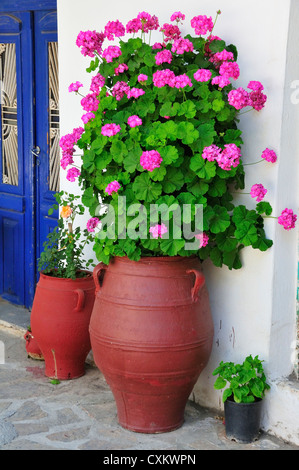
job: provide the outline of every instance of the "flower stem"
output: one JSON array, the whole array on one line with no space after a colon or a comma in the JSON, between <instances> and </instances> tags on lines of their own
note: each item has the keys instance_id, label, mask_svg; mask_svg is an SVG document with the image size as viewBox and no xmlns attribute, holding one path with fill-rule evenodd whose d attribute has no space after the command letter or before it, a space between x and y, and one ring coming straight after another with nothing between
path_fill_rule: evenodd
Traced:
<instances>
[{"instance_id":1,"label":"flower stem","mask_svg":"<svg viewBox=\"0 0 299 470\"><path fill-rule=\"evenodd\" d=\"M257 164L264 161L263 159L260 160L255 162L245 164L244 162L243 165L243 166L247 166Z\"/></svg>"},{"instance_id":2,"label":"flower stem","mask_svg":"<svg viewBox=\"0 0 299 470\"><path fill-rule=\"evenodd\" d=\"M212 30L210 34L210 36L212 35L214 28L216 24L216 22L218 18L219 14L221 14L221 12L219 9L216 13L215 21L214 21Z\"/></svg>"},{"instance_id":3,"label":"flower stem","mask_svg":"<svg viewBox=\"0 0 299 470\"><path fill-rule=\"evenodd\" d=\"M248 112L253 111L254 108L251 108L241 113L239 113L239 116L243 114L248 113Z\"/></svg>"}]
</instances>

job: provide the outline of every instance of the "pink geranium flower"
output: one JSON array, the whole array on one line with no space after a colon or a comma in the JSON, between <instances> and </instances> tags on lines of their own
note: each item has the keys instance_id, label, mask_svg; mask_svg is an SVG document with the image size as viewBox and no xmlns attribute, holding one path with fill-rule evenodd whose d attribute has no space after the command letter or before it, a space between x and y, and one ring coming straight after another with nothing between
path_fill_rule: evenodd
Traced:
<instances>
[{"instance_id":1,"label":"pink geranium flower","mask_svg":"<svg viewBox=\"0 0 299 470\"><path fill-rule=\"evenodd\" d=\"M97 111L99 105L99 101L97 98L97 94L95 93L91 93L82 98L81 103L82 106L85 111L90 112Z\"/></svg>"},{"instance_id":2,"label":"pink geranium flower","mask_svg":"<svg viewBox=\"0 0 299 470\"><path fill-rule=\"evenodd\" d=\"M213 27L213 22L211 17L208 18L206 15L200 15L191 19L191 27L195 29L195 34L201 35L205 35L208 31L212 31Z\"/></svg>"},{"instance_id":3,"label":"pink geranium flower","mask_svg":"<svg viewBox=\"0 0 299 470\"><path fill-rule=\"evenodd\" d=\"M105 77L98 73L98 74L93 77L92 76L90 90L98 95L100 91L100 87L101 88L104 86L105 82Z\"/></svg>"},{"instance_id":4,"label":"pink geranium flower","mask_svg":"<svg viewBox=\"0 0 299 470\"><path fill-rule=\"evenodd\" d=\"M295 223L297 219L297 215L294 214L292 209L289 209L287 208L283 210L281 214L278 218L278 223L283 226L284 229L286 230L290 230L295 227Z\"/></svg>"},{"instance_id":5,"label":"pink geranium flower","mask_svg":"<svg viewBox=\"0 0 299 470\"><path fill-rule=\"evenodd\" d=\"M250 194L252 198L254 198L256 197L257 202L258 202L262 201L267 191L263 186L262 184L254 184L251 188Z\"/></svg>"},{"instance_id":6,"label":"pink geranium flower","mask_svg":"<svg viewBox=\"0 0 299 470\"><path fill-rule=\"evenodd\" d=\"M113 193L111 192L116 192L120 189L120 185L116 180L108 184L105 190L105 192L109 194L110 195Z\"/></svg>"},{"instance_id":7,"label":"pink geranium flower","mask_svg":"<svg viewBox=\"0 0 299 470\"><path fill-rule=\"evenodd\" d=\"M114 58L116 58L122 55L121 49L117 46L108 46L102 53L102 57L105 58L108 63L112 62Z\"/></svg>"},{"instance_id":8,"label":"pink geranium flower","mask_svg":"<svg viewBox=\"0 0 299 470\"><path fill-rule=\"evenodd\" d=\"M224 145L224 150L220 153L216 159L219 166L223 169L227 171L229 171L232 167L236 167L238 166L240 162L241 152L240 150L235 144L231 143L232 144L228 144Z\"/></svg>"},{"instance_id":9,"label":"pink geranium flower","mask_svg":"<svg viewBox=\"0 0 299 470\"><path fill-rule=\"evenodd\" d=\"M166 225L162 223L161 225L159 224L154 225L156 226L150 227L149 232L152 234L153 238L162 238L162 235L168 232Z\"/></svg>"},{"instance_id":10,"label":"pink geranium flower","mask_svg":"<svg viewBox=\"0 0 299 470\"><path fill-rule=\"evenodd\" d=\"M269 162L274 163L277 161L277 156L275 152L274 151L267 148L262 152L261 157L264 159Z\"/></svg>"},{"instance_id":11,"label":"pink geranium flower","mask_svg":"<svg viewBox=\"0 0 299 470\"><path fill-rule=\"evenodd\" d=\"M186 74L182 74L175 77L175 87L178 88L183 88L187 86L188 86L192 87L192 83L190 79Z\"/></svg>"},{"instance_id":12,"label":"pink geranium flower","mask_svg":"<svg viewBox=\"0 0 299 470\"><path fill-rule=\"evenodd\" d=\"M145 169L149 171L153 171L156 168L160 167L161 161L162 163L162 158L159 152L154 150L149 150L151 151L144 151L141 156L140 159L140 165Z\"/></svg>"},{"instance_id":13,"label":"pink geranium flower","mask_svg":"<svg viewBox=\"0 0 299 470\"><path fill-rule=\"evenodd\" d=\"M128 70L128 66L126 64L122 63L120 64L119 65L119 66L115 68L115 74L118 75L121 73L126 72L124 71Z\"/></svg>"},{"instance_id":14,"label":"pink geranium flower","mask_svg":"<svg viewBox=\"0 0 299 470\"><path fill-rule=\"evenodd\" d=\"M111 137L115 135L119 132L121 131L121 126L113 123L109 124L104 124L101 130L101 134L105 136Z\"/></svg>"},{"instance_id":15,"label":"pink geranium flower","mask_svg":"<svg viewBox=\"0 0 299 470\"><path fill-rule=\"evenodd\" d=\"M241 87L239 87L239 88L235 90L231 90L228 94L228 100L230 105L234 107L238 110L242 109L247 106L249 105L249 93Z\"/></svg>"},{"instance_id":16,"label":"pink geranium flower","mask_svg":"<svg viewBox=\"0 0 299 470\"><path fill-rule=\"evenodd\" d=\"M95 114L91 112L89 112L85 114L81 117L82 120L85 124L89 122L89 120L93 119L94 117L95 119Z\"/></svg>"},{"instance_id":17,"label":"pink geranium flower","mask_svg":"<svg viewBox=\"0 0 299 470\"><path fill-rule=\"evenodd\" d=\"M209 236L206 233L202 232L202 233L195 235L195 239L196 237L199 241L199 248L201 248L207 246L209 240Z\"/></svg>"},{"instance_id":18,"label":"pink geranium flower","mask_svg":"<svg viewBox=\"0 0 299 470\"><path fill-rule=\"evenodd\" d=\"M137 98L145 93L146 92L142 89L136 88L134 87L130 89L127 94L128 99L134 97L132 98Z\"/></svg>"},{"instance_id":19,"label":"pink geranium flower","mask_svg":"<svg viewBox=\"0 0 299 470\"><path fill-rule=\"evenodd\" d=\"M210 80L212 74L210 70L206 69L200 69L196 71L193 76L196 81L201 82L205 82Z\"/></svg>"},{"instance_id":20,"label":"pink geranium flower","mask_svg":"<svg viewBox=\"0 0 299 470\"><path fill-rule=\"evenodd\" d=\"M156 65L160 65L163 63L171 63L173 57L171 51L167 49L165 49L157 53L155 57Z\"/></svg>"},{"instance_id":21,"label":"pink geranium flower","mask_svg":"<svg viewBox=\"0 0 299 470\"><path fill-rule=\"evenodd\" d=\"M175 21L180 22L181 20L185 20L185 15L179 11L180 12L175 12L171 15L170 19L171 21Z\"/></svg>"},{"instance_id":22,"label":"pink geranium flower","mask_svg":"<svg viewBox=\"0 0 299 470\"><path fill-rule=\"evenodd\" d=\"M139 83L143 84L148 78L148 76L144 74L140 74L137 79Z\"/></svg>"},{"instance_id":23,"label":"pink geranium flower","mask_svg":"<svg viewBox=\"0 0 299 470\"><path fill-rule=\"evenodd\" d=\"M105 33L107 39L110 40L114 40L114 37L120 37L125 35L125 28L122 23L118 20L109 22L106 25L104 29L104 35Z\"/></svg>"},{"instance_id":24,"label":"pink geranium flower","mask_svg":"<svg viewBox=\"0 0 299 470\"><path fill-rule=\"evenodd\" d=\"M68 91L71 92L78 92L79 88L83 86L83 84L81 82L77 81L75 82L70 84L69 88L68 86Z\"/></svg>"},{"instance_id":25,"label":"pink geranium flower","mask_svg":"<svg viewBox=\"0 0 299 470\"><path fill-rule=\"evenodd\" d=\"M177 38L173 43L171 51L174 52L176 52L178 54L182 54L185 52L192 52L194 48L193 43L187 39L183 38Z\"/></svg>"},{"instance_id":26,"label":"pink geranium flower","mask_svg":"<svg viewBox=\"0 0 299 470\"><path fill-rule=\"evenodd\" d=\"M220 155L222 150L214 144L210 145L212 146L208 146L204 148L202 154L202 158L206 159L209 161L215 161Z\"/></svg>"},{"instance_id":27,"label":"pink geranium flower","mask_svg":"<svg viewBox=\"0 0 299 470\"><path fill-rule=\"evenodd\" d=\"M133 115L129 117L127 123L128 121L128 125L132 128L142 125L142 121L141 118L136 115Z\"/></svg>"},{"instance_id":28,"label":"pink geranium flower","mask_svg":"<svg viewBox=\"0 0 299 470\"><path fill-rule=\"evenodd\" d=\"M67 172L66 179L72 182L74 182L77 177L81 174L79 170L80 169L74 168L70 168Z\"/></svg>"},{"instance_id":29,"label":"pink geranium flower","mask_svg":"<svg viewBox=\"0 0 299 470\"><path fill-rule=\"evenodd\" d=\"M88 232L94 232L95 230L95 229L100 222L100 220L96 217L91 217L87 222L87 228Z\"/></svg>"},{"instance_id":30,"label":"pink geranium flower","mask_svg":"<svg viewBox=\"0 0 299 470\"><path fill-rule=\"evenodd\" d=\"M102 45L105 38L104 33L100 33L93 31L88 30L84 32L82 30L78 35L76 41L76 45L81 48L81 53L85 56L94 57L96 52L101 55L102 49Z\"/></svg>"}]
</instances>

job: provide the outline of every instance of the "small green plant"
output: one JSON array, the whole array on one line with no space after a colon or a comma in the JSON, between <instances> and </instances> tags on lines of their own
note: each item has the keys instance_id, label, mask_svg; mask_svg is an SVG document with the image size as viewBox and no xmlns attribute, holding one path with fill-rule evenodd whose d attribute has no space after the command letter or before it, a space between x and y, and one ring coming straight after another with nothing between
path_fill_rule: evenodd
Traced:
<instances>
[{"instance_id":1,"label":"small green plant","mask_svg":"<svg viewBox=\"0 0 299 470\"><path fill-rule=\"evenodd\" d=\"M92 259L84 261L84 247L93 239L92 234L86 229L82 230L80 226L74 228L74 220L77 215L83 215L85 211L84 206L77 201L81 197L61 191L54 196L57 202L49 211L49 216L56 209L61 206L60 216L57 227L47 235L47 240L43 243L44 249L38 261L38 269L45 274L55 277L75 279L86 275L86 271L90 266L94 266Z\"/></svg>"},{"instance_id":2,"label":"small green plant","mask_svg":"<svg viewBox=\"0 0 299 470\"><path fill-rule=\"evenodd\" d=\"M224 390L223 397L223 403L232 395L235 402L240 403L250 403L263 398L266 390L270 389L270 385L266 383L266 377L263 369L262 362L256 355L253 359L250 354L244 361L243 364L235 364L232 362L225 362L221 361L218 367L213 371L213 375L219 375L214 384L214 388L217 390L224 389L229 383L229 387Z\"/></svg>"}]
</instances>

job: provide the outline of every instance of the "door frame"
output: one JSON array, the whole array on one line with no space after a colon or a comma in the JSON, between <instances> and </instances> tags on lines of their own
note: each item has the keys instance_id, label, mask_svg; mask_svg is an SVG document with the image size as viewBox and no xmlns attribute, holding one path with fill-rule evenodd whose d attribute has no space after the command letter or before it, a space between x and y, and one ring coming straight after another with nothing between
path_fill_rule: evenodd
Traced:
<instances>
[{"instance_id":1,"label":"door frame","mask_svg":"<svg viewBox=\"0 0 299 470\"><path fill-rule=\"evenodd\" d=\"M24 305L30 309L34 297L37 274L36 265L36 225L35 200L36 196L35 173L35 160L32 151L36 144L36 133L35 110L34 102L35 98L35 67L33 53L32 41L34 41L32 18L29 14L29 23L22 29L21 54L21 61L22 75L28 77L28 80L22 80L22 110L26 109L26 118L23 122L23 153L24 157L23 166L23 181L25 198L24 203L26 206L24 224L24 240L21 241L24 245ZM17 0L12 4L11 0L2 0L0 7L0 13L17 13L46 10L52 10L57 11L57 0Z\"/></svg>"}]
</instances>

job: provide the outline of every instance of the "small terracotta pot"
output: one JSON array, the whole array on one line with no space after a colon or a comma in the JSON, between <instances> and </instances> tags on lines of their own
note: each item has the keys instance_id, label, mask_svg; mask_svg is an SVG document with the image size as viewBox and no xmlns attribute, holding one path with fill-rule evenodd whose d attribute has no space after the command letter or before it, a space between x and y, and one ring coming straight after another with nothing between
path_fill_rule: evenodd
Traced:
<instances>
[{"instance_id":1,"label":"small terracotta pot","mask_svg":"<svg viewBox=\"0 0 299 470\"><path fill-rule=\"evenodd\" d=\"M65 380L79 377L85 374L85 360L91 348L88 329L95 296L95 286L92 273L88 273L85 277L74 279L68 279L52 277L41 273L37 286L31 314L31 328L45 359L45 373L47 377Z\"/></svg>"}]
</instances>

